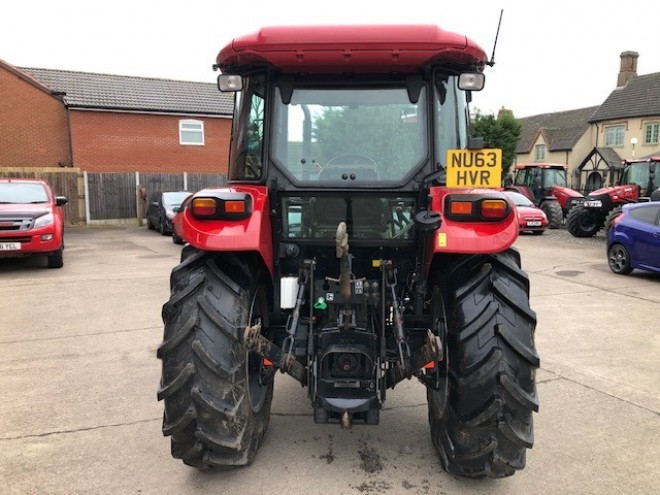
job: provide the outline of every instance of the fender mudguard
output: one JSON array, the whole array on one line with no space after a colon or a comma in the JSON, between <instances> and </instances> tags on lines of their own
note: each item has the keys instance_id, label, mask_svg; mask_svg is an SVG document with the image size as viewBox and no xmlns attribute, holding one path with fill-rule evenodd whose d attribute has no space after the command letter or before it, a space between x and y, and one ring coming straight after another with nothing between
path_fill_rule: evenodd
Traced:
<instances>
[{"instance_id":1,"label":"fender mudguard","mask_svg":"<svg viewBox=\"0 0 660 495\"><path fill-rule=\"evenodd\" d=\"M194 194L192 198L205 197L214 197L222 199L236 193L247 193L251 198L251 212L247 218L239 219L200 219L193 216L189 206L181 212L183 216L181 224L183 236L188 243L198 249L206 251L231 252L241 252L250 251L259 253L272 278L274 274L274 265L269 197L267 186L252 186L238 185L233 187L204 189Z\"/></svg>"},{"instance_id":2,"label":"fender mudguard","mask_svg":"<svg viewBox=\"0 0 660 495\"><path fill-rule=\"evenodd\" d=\"M434 187L430 189L431 201L431 210L440 212L442 219L442 224L432 237L432 252L439 253L482 254L501 252L509 248L517 239L519 232L519 227L515 209L512 202L501 191L490 189L466 189L439 187ZM451 194L463 195L467 194L492 199L505 199L511 206L510 212L503 220L495 221L462 222L449 219L443 213L446 197Z\"/></svg>"}]
</instances>

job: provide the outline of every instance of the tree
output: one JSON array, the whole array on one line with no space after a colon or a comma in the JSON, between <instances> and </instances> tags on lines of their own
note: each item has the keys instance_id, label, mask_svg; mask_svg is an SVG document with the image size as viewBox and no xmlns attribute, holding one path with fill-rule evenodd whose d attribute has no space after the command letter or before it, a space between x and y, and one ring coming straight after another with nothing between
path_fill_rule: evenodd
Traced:
<instances>
[{"instance_id":1,"label":"tree","mask_svg":"<svg viewBox=\"0 0 660 495\"><path fill-rule=\"evenodd\" d=\"M477 137L483 137L485 148L498 148L502 149L503 168L502 173L503 178L507 175L515 159L515 151L520 134L521 124L516 120L511 111L507 110L501 110L496 118L493 114L481 114L478 109L472 121L472 134Z\"/></svg>"}]
</instances>

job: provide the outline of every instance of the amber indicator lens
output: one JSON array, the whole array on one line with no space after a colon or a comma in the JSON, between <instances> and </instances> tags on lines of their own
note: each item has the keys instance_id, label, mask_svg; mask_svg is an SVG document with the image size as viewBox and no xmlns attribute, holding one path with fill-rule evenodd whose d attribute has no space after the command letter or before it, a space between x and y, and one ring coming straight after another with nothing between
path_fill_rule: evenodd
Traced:
<instances>
[{"instance_id":1,"label":"amber indicator lens","mask_svg":"<svg viewBox=\"0 0 660 495\"><path fill-rule=\"evenodd\" d=\"M216 215L217 207L215 199L211 198L194 198L191 205L192 212L195 216L202 217L211 217Z\"/></svg>"},{"instance_id":2,"label":"amber indicator lens","mask_svg":"<svg viewBox=\"0 0 660 495\"><path fill-rule=\"evenodd\" d=\"M472 215L472 202L466 201L452 201L450 204L450 210L451 214L456 215Z\"/></svg>"},{"instance_id":3,"label":"amber indicator lens","mask_svg":"<svg viewBox=\"0 0 660 495\"><path fill-rule=\"evenodd\" d=\"M498 200L485 200L481 202L481 213L482 217L487 218L502 218L506 217L507 213L507 204L505 200L496 199Z\"/></svg>"},{"instance_id":4,"label":"amber indicator lens","mask_svg":"<svg viewBox=\"0 0 660 495\"><path fill-rule=\"evenodd\" d=\"M224 206L226 213L246 213L246 205L245 201L241 200L233 200L231 201L225 201Z\"/></svg>"}]
</instances>

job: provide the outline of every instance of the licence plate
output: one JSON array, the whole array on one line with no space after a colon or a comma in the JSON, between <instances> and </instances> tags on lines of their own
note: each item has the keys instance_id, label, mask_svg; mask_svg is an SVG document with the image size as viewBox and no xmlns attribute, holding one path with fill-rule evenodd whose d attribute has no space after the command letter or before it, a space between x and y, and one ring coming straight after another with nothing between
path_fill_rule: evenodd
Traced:
<instances>
[{"instance_id":1,"label":"licence plate","mask_svg":"<svg viewBox=\"0 0 660 495\"><path fill-rule=\"evenodd\" d=\"M20 250L22 245L18 242L3 242L5 243L0 242L0 251L13 251Z\"/></svg>"},{"instance_id":2,"label":"licence plate","mask_svg":"<svg viewBox=\"0 0 660 495\"><path fill-rule=\"evenodd\" d=\"M540 221L529 221L528 223L527 221L527 226L530 227L538 227L542 225L542 222Z\"/></svg>"},{"instance_id":3,"label":"licence plate","mask_svg":"<svg viewBox=\"0 0 660 495\"><path fill-rule=\"evenodd\" d=\"M582 204L586 207L591 207L598 208L602 207L602 201L598 200L587 200Z\"/></svg>"}]
</instances>

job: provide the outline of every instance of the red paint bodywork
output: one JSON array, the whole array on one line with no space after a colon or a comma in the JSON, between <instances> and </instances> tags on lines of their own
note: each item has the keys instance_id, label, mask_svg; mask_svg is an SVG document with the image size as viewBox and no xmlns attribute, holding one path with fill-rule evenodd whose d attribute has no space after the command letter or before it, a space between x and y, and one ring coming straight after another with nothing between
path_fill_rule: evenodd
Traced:
<instances>
[{"instance_id":1,"label":"red paint bodywork","mask_svg":"<svg viewBox=\"0 0 660 495\"><path fill-rule=\"evenodd\" d=\"M46 190L49 202L38 204L0 204L0 243L13 242L20 242L21 250L0 251L0 257L22 257L34 254L49 254L58 250L63 244L64 221L62 208L56 206L56 197L46 181L29 179L0 179L0 183L19 183L42 184ZM25 230L15 230L8 225L10 219L25 218L37 218L49 213L53 214L53 222L47 226ZM41 240L44 235L53 235L51 240Z\"/></svg>"},{"instance_id":2,"label":"red paint bodywork","mask_svg":"<svg viewBox=\"0 0 660 495\"><path fill-rule=\"evenodd\" d=\"M594 197L608 195L614 204L633 202L638 202L640 186L634 185L623 185L619 186L606 187L589 192L589 197Z\"/></svg>"},{"instance_id":3,"label":"red paint bodywork","mask_svg":"<svg viewBox=\"0 0 660 495\"><path fill-rule=\"evenodd\" d=\"M252 213L249 218L241 220L199 220L192 215L189 207L180 212L181 233L180 237L196 248L205 251L245 252L249 251L259 253L271 275L274 276L274 265L270 215L270 205L267 186L259 186L237 185L229 188L205 189L195 193L193 197L205 196L209 193L240 192L249 194L252 199Z\"/></svg>"},{"instance_id":4,"label":"red paint bodywork","mask_svg":"<svg viewBox=\"0 0 660 495\"><path fill-rule=\"evenodd\" d=\"M494 253L503 251L510 247L518 237L519 229L515 213L513 208L510 213L503 221L495 222L463 222L453 221L443 216L442 224L434 236L433 247L433 253L460 253L469 254ZM458 189L442 187L432 187L430 193L432 197L431 209L443 213L445 197L449 194L463 194L486 195L493 198L507 199L504 195L498 191L490 189ZM446 246L441 246L441 240L444 236Z\"/></svg>"},{"instance_id":5,"label":"red paint bodywork","mask_svg":"<svg viewBox=\"0 0 660 495\"><path fill-rule=\"evenodd\" d=\"M317 26L309 27L295 26L265 27L255 33L236 38L219 52L216 64L224 71L231 71L253 65L270 65L285 73L305 72L310 73L342 73L348 71L356 73L401 72L412 72L435 60L461 65L483 65L488 61L485 52L475 43L463 35L452 33L431 25L363 25L359 26Z\"/></svg>"},{"instance_id":6,"label":"red paint bodywork","mask_svg":"<svg viewBox=\"0 0 660 495\"><path fill-rule=\"evenodd\" d=\"M540 208L536 207L517 206L516 209L517 210L519 227L520 232L542 232L548 229L548 220L544 212ZM530 227L527 223L531 221L541 221L541 226Z\"/></svg>"}]
</instances>

